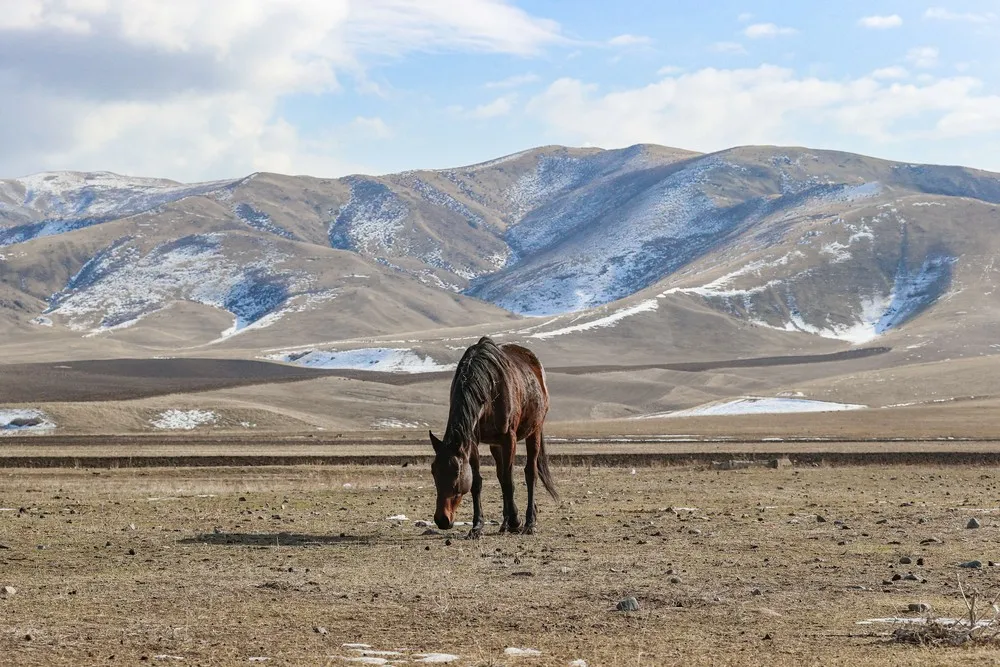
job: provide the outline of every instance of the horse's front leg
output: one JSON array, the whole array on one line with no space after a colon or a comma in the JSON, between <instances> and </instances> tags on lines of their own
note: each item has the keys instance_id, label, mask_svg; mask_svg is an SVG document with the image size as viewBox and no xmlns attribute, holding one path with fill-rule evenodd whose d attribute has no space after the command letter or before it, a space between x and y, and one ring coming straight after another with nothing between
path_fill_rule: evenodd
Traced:
<instances>
[{"instance_id":1,"label":"horse's front leg","mask_svg":"<svg viewBox=\"0 0 1000 667\"><path fill-rule=\"evenodd\" d=\"M467 536L467 539L477 539L482 536L483 522L481 503L481 491L483 482L480 470L480 464L477 444L476 451L470 459L473 478L471 489L474 511L472 527Z\"/></svg>"}]
</instances>

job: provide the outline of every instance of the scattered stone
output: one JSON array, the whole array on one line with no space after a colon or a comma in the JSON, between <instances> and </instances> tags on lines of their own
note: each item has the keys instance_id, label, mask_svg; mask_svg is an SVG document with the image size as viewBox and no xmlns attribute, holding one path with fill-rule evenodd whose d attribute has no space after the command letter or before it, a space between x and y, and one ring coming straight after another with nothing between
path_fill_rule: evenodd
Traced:
<instances>
[{"instance_id":1,"label":"scattered stone","mask_svg":"<svg viewBox=\"0 0 1000 667\"><path fill-rule=\"evenodd\" d=\"M936 537L931 537L921 540L920 545L936 544L942 544L944 541Z\"/></svg>"},{"instance_id":2,"label":"scattered stone","mask_svg":"<svg viewBox=\"0 0 1000 667\"><path fill-rule=\"evenodd\" d=\"M674 576L669 579L670 584L678 584L682 583L680 578L676 576Z\"/></svg>"},{"instance_id":3,"label":"scattered stone","mask_svg":"<svg viewBox=\"0 0 1000 667\"><path fill-rule=\"evenodd\" d=\"M616 606L616 611L623 611L627 612L640 610L639 603L635 597L628 597L618 602Z\"/></svg>"},{"instance_id":4,"label":"scattered stone","mask_svg":"<svg viewBox=\"0 0 1000 667\"><path fill-rule=\"evenodd\" d=\"M982 562L978 560L965 561L967 562L960 563L958 567L962 568L973 569L977 569L982 567Z\"/></svg>"},{"instance_id":5,"label":"scattered stone","mask_svg":"<svg viewBox=\"0 0 1000 667\"><path fill-rule=\"evenodd\" d=\"M128 554L128 555L132 556L136 555L136 551L134 549L129 549Z\"/></svg>"},{"instance_id":6,"label":"scattered stone","mask_svg":"<svg viewBox=\"0 0 1000 667\"><path fill-rule=\"evenodd\" d=\"M135 524L134 523L130 523L128 526L128 529L132 531L136 531L137 529Z\"/></svg>"},{"instance_id":7,"label":"scattered stone","mask_svg":"<svg viewBox=\"0 0 1000 667\"><path fill-rule=\"evenodd\" d=\"M445 546L450 546L452 543L451 539L446 539L445 542Z\"/></svg>"},{"instance_id":8,"label":"scattered stone","mask_svg":"<svg viewBox=\"0 0 1000 667\"><path fill-rule=\"evenodd\" d=\"M920 602L918 603L912 603L908 604L908 612L917 612L922 613L931 611L931 607L928 603Z\"/></svg>"},{"instance_id":9,"label":"scattered stone","mask_svg":"<svg viewBox=\"0 0 1000 667\"><path fill-rule=\"evenodd\" d=\"M314 626L314 632L321 635L328 635L328 631L325 627L319 626Z\"/></svg>"},{"instance_id":10,"label":"scattered stone","mask_svg":"<svg viewBox=\"0 0 1000 667\"><path fill-rule=\"evenodd\" d=\"M897 573L893 575L891 579L893 581L898 581L902 579L902 575L901 575Z\"/></svg>"},{"instance_id":11,"label":"scattered stone","mask_svg":"<svg viewBox=\"0 0 1000 667\"><path fill-rule=\"evenodd\" d=\"M1000 563L999 563L992 561L988 561L988 566L990 567L994 567L1000 565Z\"/></svg>"},{"instance_id":12,"label":"scattered stone","mask_svg":"<svg viewBox=\"0 0 1000 667\"><path fill-rule=\"evenodd\" d=\"M821 515L816 515L816 520L818 523L822 523L827 522L827 519Z\"/></svg>"},{"instance_id":13,"label":"scattered stone","mask_svg":"<svg viewBox=\"0 0 1000 667\"><path fill-rule=\"evenodd\" d=\"M974 517L970 518L966 526L967 529L977 529L981 527L980 522Z\"/></svg>"},{"instance_id":14,"label":"scattered stone","mask_svg":"<svg viewBox=\"0 0 1000 667\"><path fill-rule=\"evenodd\" d=\"M924 557L923 559L922 557L917 559L916 564L919 566L923 566L924 564Z\"/></svg>"},{"instance_id":15,"label":"scattered stone","mask_svg":"<svg viewBox=\"0 0 1000 667\"><path fill-rule=\"evenodd\" d=\"M7 585L0 588L0 599L7 599L12 597L16 594L17 590L16 588L12 586Z\"/></svg>"},{"instance_id":16,"label":"scattered stone","mask_svg":"<svg viewBox=\"0 0 1000 667\"><path fill-rule=\"evenodd\" d=\"M763 594L760 588L755 588L751 590L751 595L754 596L759 596Z\"/></svg>"},{"instance_id":17,"label":"scattered stone","mask_svg":"<svg viewBox=\"0 0 1000 667\"><path fill-rule=\"evenodd\" d=\"M875 523L878 525L886 524L888 521L888 519L886 519L882 518L884 519L880 519Z\"/></svg>"},{"instance_id":18,"label":"scattered stone","mask_svg":"<svg viewBox=\"0 0 1000 667\"><path fill-rule=\"evenodd\" d=\"M907 573L907 574L903 576L903 580L908 581L918 581L921 579L912 573Z\"/></svg>"},{"instance_id":19,"label":"scattered stone","mask_svg":"<svg viewBox=\"0 0 1000 667\"><path fill-rule=\"evenodd\" d=\"M899 563L902 564L911 564L912 562L911 558L906 556L904 556L899 559Z\"/></svg>"},{"instance_id":20,"label":"scattered stone","mask_svg":"<svg viewBox=\"0 0 1000 667\"><path fill-rule=\"evenodd\" d=\"M702 531L699 529L690 529L688 532L689 534L697 536L702 534Z\"/></svg>"}]
</instances>

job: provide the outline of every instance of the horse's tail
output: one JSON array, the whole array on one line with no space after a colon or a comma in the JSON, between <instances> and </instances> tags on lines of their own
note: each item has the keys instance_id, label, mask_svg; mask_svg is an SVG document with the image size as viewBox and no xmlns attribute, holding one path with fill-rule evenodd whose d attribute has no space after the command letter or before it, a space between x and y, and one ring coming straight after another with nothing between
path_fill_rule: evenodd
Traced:
<instances>
[{"instance_id":1,"label":"horse's tail","mask_svg":"<svg viewBox=\"0 0 1000 667\"><path fill-rule=\"evenodd\" d=\"M548 465L547 455L545 450L543 433L539 429L538 436L538 441L539 447L537 463L537 468L538 474L544 486L549 493L555 500L559 501L559 495L555 487Z\"/></svg>"}]
</instances>

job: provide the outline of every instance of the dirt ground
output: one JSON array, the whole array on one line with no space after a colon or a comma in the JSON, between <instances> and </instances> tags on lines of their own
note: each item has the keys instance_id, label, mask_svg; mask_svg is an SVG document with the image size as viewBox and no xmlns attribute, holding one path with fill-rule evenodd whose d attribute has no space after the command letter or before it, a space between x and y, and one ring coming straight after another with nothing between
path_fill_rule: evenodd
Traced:
<instances>
[{"instance_id":1,"label":"dirt ground","mask_svg":"<svg viewBox=\"0 0 1000 667\"><path fill-rule=\"evenodd\" d=\"M289 467L85 470L6 470L0 487L0 584L18 590L0 602L0 651L4 664L242 664L301 665L404 664L453 655L452 665L595 665L735 664L997 664L998 653L984 648L919 648L888 641L893 624L857 625L860 620L907 615L907 604L925 601L941 616L957 616L964 608L956 583L994 595L1000 590L1000 569L987 564L1000 557L997 470L957 466L798 468L717 472L700 467L554 468L563 501L540 500L540 532L533 536L499 536L492 525L483 540L466 542L458 531L441 535L415 523L432 516L435 491L424 467ZM499 487L491 475L483 492L487 518L498 518ZM639 612L615 612L617 601L635 595ZM958 569L960 561L982 560L982 569ZM538 656L513 655L506 649L535 649ZM983 524L978 530L964 527L973 516ZM917 581L891 579L912 572Z\"/></svg>"}]
</instances>

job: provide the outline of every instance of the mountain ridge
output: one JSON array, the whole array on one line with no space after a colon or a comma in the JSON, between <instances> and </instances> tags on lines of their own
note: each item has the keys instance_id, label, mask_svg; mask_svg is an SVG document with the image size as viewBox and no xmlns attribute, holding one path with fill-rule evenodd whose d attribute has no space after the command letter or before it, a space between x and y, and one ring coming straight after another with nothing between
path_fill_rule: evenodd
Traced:
<instances>
[{"instance_id":1,"label":"mountain ridge","mask_svg":"<svg viewBox=\"0 0 1000 667\"><path fill-rule=\"evenodd\" d=\"M462 167L328 178L256 172L240 178L192 184L98 172L48 172L0 182L0 282L20 307L4 307L5 329L23 333L42 328L74 335L143 340L144 322L182 302L207 307L232 323L215 331L197 331L202 325L157 319L157 329L174 327L192 345L239 343L253 348L386 335L395 331L497 325L531 314L551 317L547 340L598 336L622 323L693 315L688 303L733 320L732 332L758 327L855 344L887 336L959 292L977 270L993 279L989 258L998 247L989 232L1000 200L1000 175L966 168L893 162L842 152L793 147L743 146L707 154L641 143L621 150L544 146Z\"/></svg>"}]
</instances>

